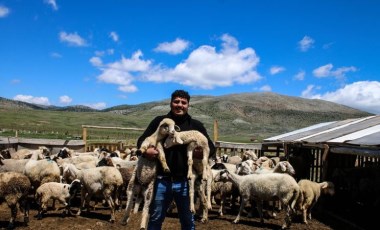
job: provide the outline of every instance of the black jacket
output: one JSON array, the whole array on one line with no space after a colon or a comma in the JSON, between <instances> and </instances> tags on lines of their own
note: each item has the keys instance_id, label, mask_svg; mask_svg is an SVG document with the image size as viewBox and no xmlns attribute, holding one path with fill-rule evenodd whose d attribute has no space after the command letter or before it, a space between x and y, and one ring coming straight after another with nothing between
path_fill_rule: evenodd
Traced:
<instances>
[{"instance_id":1,"label":"black jacket","mask_svg":"<svg viewBox=\"0 0 380 230\"><path fill-rule=\"evenodd\" d=\"M153 119L144 132L138 139L137 143L137 147L140 148L142 143L146 138L154 133L158 127L159 123L165 118L170 118L174 120L177 126L179 126L181 131L195 130L199 131L207 137L210 150L210 154L209 158L215 158L216 152L215 146L210 138L207 133L206 129L202 123L196 119L192 119L190 115L187 114L181 117L175 116L170 112L166 115L158 116ZM187 156L186 145L177 145L172 147L165 150L165 155L168 166L171 172L170 176L177 177L186 177L188 168L187 161ZM158 164L158 175L163 175L163 172L161 164Z\"/></svg>"}]
</instances>

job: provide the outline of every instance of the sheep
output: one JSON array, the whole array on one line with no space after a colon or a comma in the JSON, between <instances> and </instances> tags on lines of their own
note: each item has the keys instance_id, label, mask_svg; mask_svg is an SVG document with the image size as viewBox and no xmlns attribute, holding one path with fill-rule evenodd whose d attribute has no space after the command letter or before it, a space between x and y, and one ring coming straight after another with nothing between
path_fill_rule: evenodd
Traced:
<instances>
[{"instance_id":1,"label":"sheep","mask_svg":"<svg viewBox=\"0 0 380 230\"><path fill-rule=\"evenodd\" d=\"M141 154L145 152L148 148L153 146L157 147L157 144L166 138L168 134L173 134L175 131L176 126L174 121L172 119L168 118L164 118L159 124L159 125L156 131L151 135L144 140L141 145L139 150L138 150ZM158 157L159 160L165 173L169 173L171 171L170 170L166 162L165 155L163 148L157 148L158 151L159 152Z\"/></svg>"},{"instance_id":2,"label":"sheep","mask_svg":"<svg viewBox=\"0 0 380 230\"><path fill-rule=\"evenodd\" d=\"M45 156L49 156L50 155L50 151L47 147L43 146L38 146L40 147L36 150L26 149L21 149L17 151L13 154L12 159L25 159L30 158L34 151L38 151Z\"/></svg>"},{"instance_id":3,"label":"sheep","mask_svg":"<svg viewBox=\"0 0 380 230\"><path fill-rule=\"evenodd\" d=\"M214 196L218 194L220 195L220 206L218 211L219 215L219 216L223 216L223 215L225 212L225 206L227 198L228 197L229 197L233 194L235 187L230 181L215 181L216 176L223 170L221 169L212 169L212 173L213 179L211 187L211 195Z\"/></svg>"},{"instance_id":4,"label":"sheep","mask_svg":"<svg viewBox=\"0 0 380 230\"><path fill-rule=\"evenodd\" d=\"M18 208L17 205L23 208L24 214L24 223L26 226L29 221L29 207L27 202L27 198L29 191L31 188L31 184L28 178L24 175L20 173L16 172L5 172L0 174L0 203L5 200L7 204L11 211L11 217L8 225L8 229L13 229L15 220L16 220Z\"/></svg>"},{"instance_id":5,"label":"sheep","mask_svg":"<svg viewBox=\"0 0 380 230\"><path fill-rule=\"evenodd\" d=\"M154 184L156 179L157 169L157 161L148 159L144 157L139 157L136 167L135 167L131 178L128 184L127 191L127 200L124 217L121 222L122 225L127 225L130 218L130 214L134 200L136 200L136 204L133 213L137 213L139 204L141 201L140 197L144 197L144 206L142 212L141 220L140 225L140 229L146 229L148 218L149 207L151 203L154 193ZM160 142L158 142L156 148L163 148Z\"/></svg>"},{"instance_id":6,"label":"sheep","mask_svg":"<svg viewBox=\"0 0 380 230\"><path fill-rule=\"evenodd\" d=\"M303 223L308 224L307 219L311 220L311 211L317 202L319 198L322 194L334 195L335 191L334 185L332 182L326 181L319 183L305 179L301 179L298 183L298 184L300 188L300 194L297 201L297 208L302 211Z\"/></svg>"},{"instance_id":7,"label":"sheep","mask_svg":"<svg viewBox=\"0 0 380 230\"><path fill-rule=\"evenodd\" d=\"M236 165L242 162L242 158L239 156L230 156L224 155L223 154L222 159L224 163L228 163Z\"/></svg>"},{"instance_id":8,"label":"sheep","mask_svg":"<svg viewBox=\"0 0 380 230\"><path fill-rule=\"evenodd\" d=\"M140 225L140 229L145 229L147 224L149 207L153 197L153 190L155 181L157 174L157 162L154 160L149 160L142 156L137 160L137 164L134 170L131 178L128 184L127 191L127 202L124 216L121 222L122 225L126 225L130 218L130 213L132 208L133 200L137 198L133 213L137 213L139 205L141 201L140 193L144 199L144 205ZM159 124L155 132L151 135L145 138L138 150L136 150L137 155L141 155L146 152L147 149L151 147L155 147L159 153L158 158L163 168L164 172L170 172L166 162L162 141L170 134L174 133L176 128L175 122L169 118L164 118Z\"/></svg>"},{"instance_id":9,"label":"sheep","mask_svg":"<svg viewBox=\"0 0 380 230\"><path fill-rule=\"evenodd\" d=\"M89 210L89 203L93 195L102 194L107 202L111 210L111 217L109 221L112 223L115 221L115 204L118 205L119 204L118 195L119 190L123 183L122 177L119 171L114 167L99 167L88 169L79 170L72 164L67 164L64 170L64 175L68 174L72 175L75 179L79 179L82 183L81 196L81 205L76 214L78 217L81 213L81 209L86 206L88 212ZM115 199L114 203L113 195Z\"/></svg>"},{"instance_id":10,"label":"sheep","mask_svg":"<svg viewBox=\"0 0 380 230\"><path fill-rule=\"evenodd\" d=\"M269 169L265 167L260 167L256 169L255 173L261 174L266 173L286 173L292 176L296 175L295 174L295 171L292 165L287 161L279 161L274 167Z\"/></svg>"},{"instance_id":11,"label":"sheep","mask_svg":"<svg viewBox=\"0 0 380 230\"><path fill-rule=\"evenodd\" d=\"M37 216L40 221L43 217L43 213L45 213L47 208L47 204L50 199L57 200L61 202L65 207L65 211L63 212L63 216L70 214L70 205L71 199L75 196L77 192L81 187L81 182L77 179L70 184L54 182L49 182L45 183L38 187L36 191L35 198L39 204L39 207Z\"/></svg>"},{"instance_id":12,"label":"sheep","mask_svg":"<svg viewBox=\"0 0 380 230\"><path fill-rule=\"evenodd\" d=\"M253 200L257 200L257 208L260 215L260 220L263 224L262 201L270 201L274 199L279 199L286 208L287 214L282 228L288 228L291 224L291 216L294 212L294 207L298 197L299 191L299 186L293 177L287 174L274 173L260 174L253 174L241 176L223 169L214 180L216 181L225 180L229 180L238 187L241 197L241 203L239 212L236 218L233 222L238 223L240 219L240 215L248 201Z\"/></svg>"},{"instance_id":13,"label":"sheep","mask_svg":"<svg viewBox=\"0 0 380 230\"><path fill-rule=\"evenodd\" d=\"M0 172L16 172L23 173L26 163L30 160L28 159L23 159L19 160L15 159L0 159Z\"/></svg>"},{"instance_id":14,"label":"sheep","mask_svg":"<svg viewBox=\"0 0 380 230\"><path fill-rule=\"evenodd\" d=\"M247 150L243 152L242 161L248 160L249 159L255 161L258 159L258 158L254 151L252 150Z\"/></svg>"},{"instance_id":15,"label":"sheep","mask_svg":"<svg viewBox=\"0 0 380 230\"><path fill-rule=\"evenodd\" d=\"M208 145L208 141L207 137L200 132L196 130L191 130L187 131L183 131L179 132L175 131L167 137L164 143L164 147L169 148L175 145L183 144L187 145L188 169L187 177L190 181L189 185L190 207L191 212L195 214L194 195L194 191L195 181L198 176L202 175L202 183L205 183L207 204L203 204L203 207L212 208L211 203L211 187L212 177L208 176L208 170L210 170L208 162L209 157L210 153L210 149ZM192 154L195 148L201 147L203 151L203 158L201 161L197 159L193 160Z\"/></svg>"},{"instance_id":16,"label":"sheep","mask_svg":"<svg viewBox=\"0 0 380 230\"><path fill-rule=\"evenodd\" d=\"M32 156L25 165L24 169L24 173L29 179L35 191L41 184L43 184L47 182L60 182L60 170L56 162L55 161L42 159L43 160L38 160L38 158L43 157L41 152L37 151L35 151Z\"/></svg>"}]
</instances>

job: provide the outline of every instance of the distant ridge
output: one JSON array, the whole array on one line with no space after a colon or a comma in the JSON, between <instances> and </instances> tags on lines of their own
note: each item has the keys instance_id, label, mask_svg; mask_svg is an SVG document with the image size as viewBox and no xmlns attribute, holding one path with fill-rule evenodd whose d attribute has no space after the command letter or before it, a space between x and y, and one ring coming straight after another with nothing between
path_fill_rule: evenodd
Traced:
<instances>
[{"instance_id":1,"label":"distant ridge","mask_svg":"<svg viewBox=\"0 0 380 230\"><path fill-rule=\"evenodd\" d=\"M322 100L308 99L266 92L264 93L251 93L231 94L219 96L199 96L195 95L191 97L189 112L191 116L203 122L208 130L212 133L214 121L218 122L219 138L231 141L248 141L252 139L261 139L281 134L322 122L334 121L369 116L373 114L336 103ZM41 121L47 129L49 125L54 129L56 123L62 123L66 128L79 129L81 124L105 126L111 126L145 128L154 116L165 114L170 110L169 104L170 99L150 102L133 105L120 105L100 110L96 110L86 106L79 105L62 107L37 105L8 99L0 97L0 120L0 128L12 125L12 129L19 124L27 122L29 126L40 127ZM23 110L37 110L43 112L35 113L33 117L29 116L21 117ZM62 115L53 114L49 116L49 112L67 112L63 121L59 120ZM82 111L81 117L75 114ZM18 117L23 120L14 120ZM16 108L19 112L13 112Z\"/></svg>"}]
</instances>

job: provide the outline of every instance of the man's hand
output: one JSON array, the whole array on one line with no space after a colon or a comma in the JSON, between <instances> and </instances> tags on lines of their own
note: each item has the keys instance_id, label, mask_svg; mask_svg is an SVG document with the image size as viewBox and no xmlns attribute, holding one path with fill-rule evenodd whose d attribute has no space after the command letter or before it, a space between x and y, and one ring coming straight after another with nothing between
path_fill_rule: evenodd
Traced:
<instances>
[{"instance_id":1,"label":"man's hand","mask_svg":"<svg viewBox=\"0 0 380 230\"><path fill-rule=\"evenodd\" d=\"M203 151L202 147L198 147L200 146L196 147L193 151L193 159L203 159Z\"/></svg>"},{"instance_id":2,"label":"man's hand","mask_svg":"<svg viewBox=\"0 0 380 230\"><path fill-rule=\"evenodd\" d=\"M158 148L151 146L153 147L149 147L146 151L147 152L143 153L143 156L149 160L153 160L157 158L159 153L157 149Z\"/></svg>"}]
</instances>

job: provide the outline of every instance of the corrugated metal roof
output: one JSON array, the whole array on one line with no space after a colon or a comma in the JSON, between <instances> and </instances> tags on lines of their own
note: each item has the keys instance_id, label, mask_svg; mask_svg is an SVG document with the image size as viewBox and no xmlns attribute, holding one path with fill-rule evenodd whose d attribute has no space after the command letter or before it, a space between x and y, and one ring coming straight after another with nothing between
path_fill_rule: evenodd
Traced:
<instances>
[{"instance_id":1,"label":"corrugated metal roof","mask_svg":"<svg viewBox=\"0 0 380 230\"><path fill-rule=\"evenodd\" d=\"M380 115L372 116L355 119L349 119L340 121L328 122L322 123L307 127L287 133L265 139L263 143L278 142L297 142L317 144L325 143L330 144L334 143L338 144L342 143L351 145L370 146L380 146Z\"/></svg>"}]
</instances>

